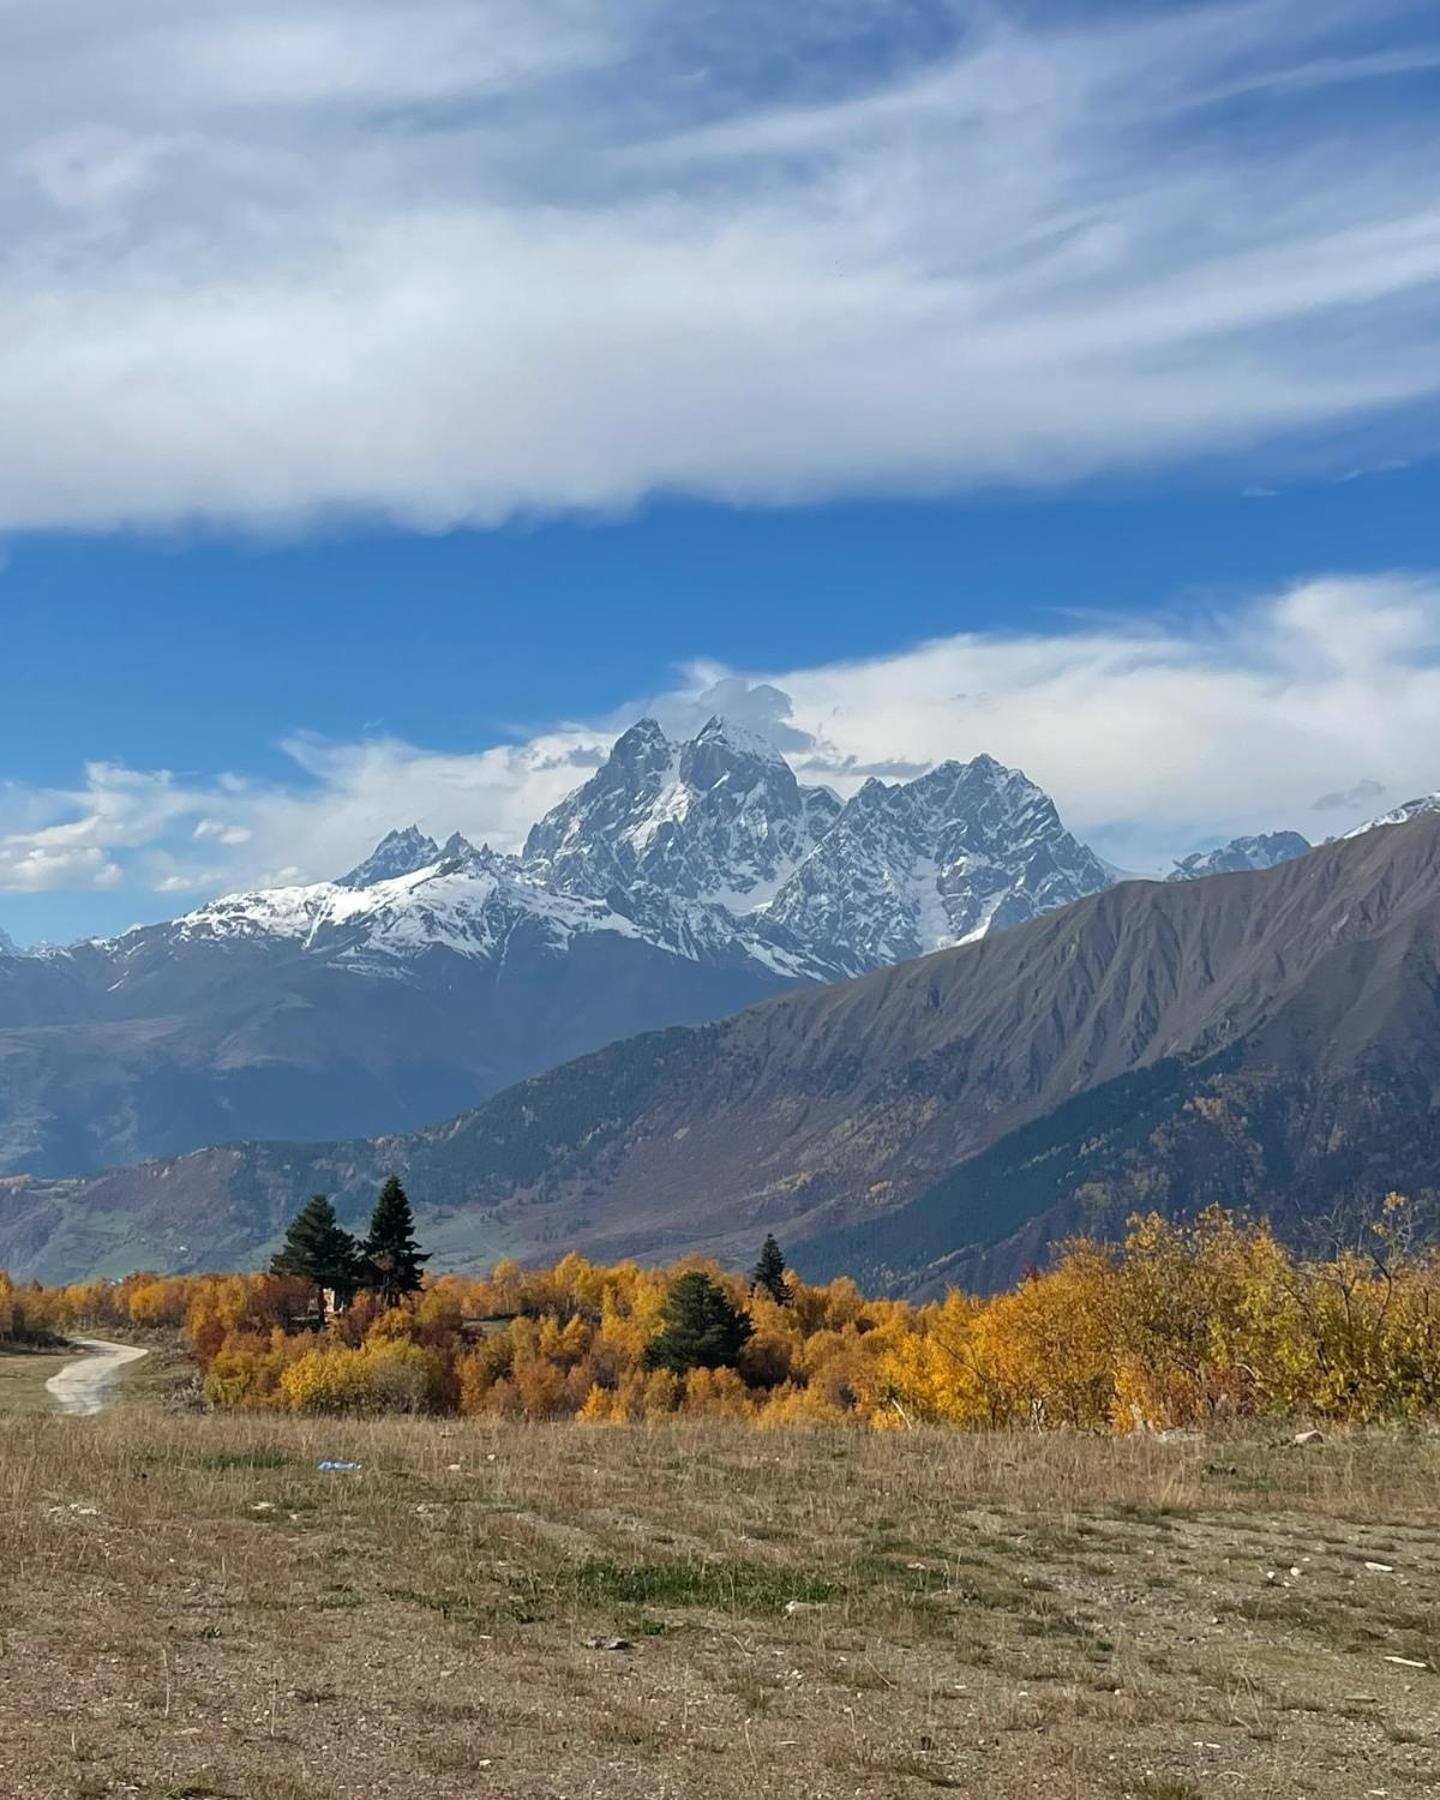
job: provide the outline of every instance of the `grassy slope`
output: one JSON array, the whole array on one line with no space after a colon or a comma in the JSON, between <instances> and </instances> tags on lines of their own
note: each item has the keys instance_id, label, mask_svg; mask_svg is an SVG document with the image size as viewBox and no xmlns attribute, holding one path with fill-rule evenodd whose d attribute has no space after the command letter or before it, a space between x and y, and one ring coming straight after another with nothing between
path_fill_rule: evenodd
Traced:
<instances>
[{"instance_id":1,"label":"grassy slope","mask_svg":"<svg viewBox=\"0 0 1440 1800\"><path fill-rule=\"evenodd\" d=\"M626 1431L182 1416L137 1406L96 1421L0 1419L0 1728L11 1800L98 1800L113 1794L301 1800L377 1797L792 1796L809 1800L957 1791L1006 1800L1036 1792L1177 1800L1237 1793L1346 1800L1425 1784L1440 1727L1437 1508L1440 1445L1372 1439L1302 1449L1254 1441L1118 1442L1060 1437L744 1433L716 1427ZM318 1471L325 1456L362 1462L351 1475Z\"/></svg>"}]
</instances>

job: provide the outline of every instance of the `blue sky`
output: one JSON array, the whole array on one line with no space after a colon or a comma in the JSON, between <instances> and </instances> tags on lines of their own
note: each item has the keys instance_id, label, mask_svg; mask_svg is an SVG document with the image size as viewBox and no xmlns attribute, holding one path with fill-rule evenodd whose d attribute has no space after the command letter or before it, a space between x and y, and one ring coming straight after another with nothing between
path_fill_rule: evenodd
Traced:
<instances>
[{"instance_id":1,"label":"blue sky","mask_svg":"<svg viewBox=\"0 0 1440 1800\"><path fill-rule=\"evenodd\" d=\"M388 825L411 819L510 844L641 708L681 730L716 700L776 723L732 678L780 688L806 777L851 787L869 771L987 750L1026 766L1105 855L1144 868L1235 830L1288 825L1320 836L1440 782L1437 393L1440 389L1440 31L1431 5L1287 0L999 7L954 0L677 8L639 0L241 0L200 17L180 0L83 1L62 11L0 5L0 653L9 674L0 729L0 927L22 941L104 931L185 909L224 887L332 874Z\"/></svg>"}]
</instances>

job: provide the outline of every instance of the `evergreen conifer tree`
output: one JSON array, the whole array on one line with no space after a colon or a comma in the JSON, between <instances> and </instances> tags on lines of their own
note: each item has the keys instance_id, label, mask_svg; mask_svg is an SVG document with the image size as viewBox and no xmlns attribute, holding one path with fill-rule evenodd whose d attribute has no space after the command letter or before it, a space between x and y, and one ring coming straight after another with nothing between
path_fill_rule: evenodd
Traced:
<instances>
[{"instance_id":1,"label":"evergreen conifer tree","mask_svg":"<svg viewBox=\"0 0 1440 1800\"><path fill-rule=\"evenodd\" d=\"M347 1304L359 1281L358 1250L354 1238L339 1225L333 1206L327 1195L315 1194L290 1224L282 1247L271 1262L271 1273L299 1277L316 1286L322 1322L325 1309L324 1290L333 1290L340 1304Z\"/></svg>"},{"instance_id":2,"label":"evergreen conifer tree","mask_svg":"<svg viewBox=\"0 0 1440 1800\"><path fill-rule=\"evenodd\" d=\"M420 1251L414 1232L414 1218L408 1198L398 1177L392 1175L386 1180L378 1196L363 1249L366 1272L364 1285L373 1291L387 1307L397 1305L403 1298L420 1290L422 1265L430 1258Z\"/></svg>"},{"instance_id":3,"label":"evergreen conifer tree","mask_svg":"<svg viewBox=\"0 0 1440 1800\"><path fill-rule=\"evenodd\" d=\"M773 1234L767 1234L752 1275L752 1287L765 1291L779 1306L788 1306L794 1298L793 1289L785 1278L785 1258Z\"/></svg>"},{"instance_id":4,"label":"evergreen conifer tree","mask_svg":"<svg viewBox=\"0 0 1440 1800\"><path fill-rule=\"evenodd\" d=\"M734 1367L754 1328L749 1316L734 1307L724 1289L703 1272L695 1271L681 1275L672 1286L662 1311L662 1328L645 1350L646 1366L683 1375L692 1369Z\"/></svg>"}]
</instances>

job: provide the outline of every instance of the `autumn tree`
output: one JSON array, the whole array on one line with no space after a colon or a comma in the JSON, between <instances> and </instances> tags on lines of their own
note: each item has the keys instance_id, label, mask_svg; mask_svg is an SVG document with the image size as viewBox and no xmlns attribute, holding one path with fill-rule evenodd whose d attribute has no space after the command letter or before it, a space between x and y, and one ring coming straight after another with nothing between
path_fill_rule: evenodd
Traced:
<instances>
[{"instance_id":1,"label":"autumn tree","mask_svg":"<svg viewBox=\"0 0 1440 1800\"><path fill-rule=\"evenodd\" d=\"M793 1290L785 1275L785 1258L772 1232L766 1236L756 1265L752 1273L752 1287L766 1293L780 1306L789 1306L794 1298Z\"/></svg>"},{"instance_id":2,"label":"autumn tree","mask_svg":"<svg viewBox=\"0 0 1440 1800\"><path fill-rule=\"evenodd\" d=\"M644 1361L647 1368L682 1375L693 1369L733 1368L755 1328L747 1315L735 1307L722 1286L701 1270L682 1273L672 1286L663 1307L660 1331L646 1347Z\"/></svg>"},{"instance_id":3,"label":"autumn tree","mask_svg":"<svg viewBox=\"0 0 1440 1800\"><path fill-rule=\"evenodd\" d=\"M340 1305L347 1303L359 1282L358 1251L354 1238L339 1225L333 1205L327 1196L318 1193L309 1200L289 1226L282 1248L271 1261L272 1274L301 1278L316 1288L323 1323L326 1289L333 1290Z\"/></svg>"},{"instance_id":4,"label":"autumn tree","mask_svg":"<svg viewBox=\"0 0 1440 1800\"><path fill-rule=\"evenodd\" d=\"M378 1196L362 1252L365 1273L362 1284L375 1293L385 1307L393 1307L422 1288L421 1269L430 1258L418 1248L411 1205L399 1178L393 1175L386 1180Z\"/></svg>"}]
</instances>

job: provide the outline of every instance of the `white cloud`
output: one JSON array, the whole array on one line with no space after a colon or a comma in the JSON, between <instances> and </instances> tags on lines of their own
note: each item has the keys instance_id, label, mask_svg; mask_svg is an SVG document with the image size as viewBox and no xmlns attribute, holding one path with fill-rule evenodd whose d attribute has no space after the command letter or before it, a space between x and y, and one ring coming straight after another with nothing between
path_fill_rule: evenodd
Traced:
<instances>
[{"instance_id":1,"label":"white cloud","mask_svg":"<svg viewBox=\"0 0 1440 1800\"><path fill-rule=\"evenodd\" d=\"M10 844L0 843L0 889L22 893L40 893L65 888L102 891L120 886L125 878L122 868L97 847L67 847L63 845L31 842Z\"/></svg>"},{"instance_id":2,"label":"white cloud","mask_svg":"<svg viewBox=\"0 0 1440 1800\"><path fill-rule=\"evenodd\" d=\"M229 771L207 780L182 778L167 770L131 770L100 762L87 764L83 783L70 790L39 790L12 783L0 787L0 890L115 886L124 872L134 884L167 895L208 895L224 887L283 884L329 878L352 866L392 827L413 822L442 837L456 830L504 849L517 849L531 820L587 777L615 734L601 726L548 733L525 744L450 755L379 736L349 745L299 734L282 745L296 767L291 784L259 783Z\"/></svg>"},{"instance_id":3,"label":"white cloud","mask_svg":"<svg viewBox=\"0 0 1440 1800\"><path fill-rule=\"evenodd\" d=\"M192 836L196 841L213 840L225 846L236 846L249 842L253 834L249 828L215 819L203 818L194 825Z\"/></svg>"},{"instance_id":4,"label":"white cloud","mask_svg":"<svg viewBox=\"0 0 1440 1800\"><path fill-rule=\"evenodd\" d=\"M672 490L747 503L1056 479L1254 444L1412 409L1373 437L1377 461L1414 446L1413 406L1440 387L1440 221L1430 177L1440 146L1435 110L1387 102L1433 47L1386 37L1422 0L1375 0L1362 18L1338 0L1243 0L1022 26L980 0L680 9L642 0L246 0L220 10L169 0L81 0L62 8L0 1L0 529L220 520L267 527L370 512L431 528L554 509L614 509ZM1367 101L1362 129L1337 129L1340 109Z\"/></svg>"},{"instance_id":5,"label":"white cloud","mask_svg":"<svg viewBox=\"0 0 1440 1800\"><path fill-rule=\"evenodd\" d=\"M1070 825L1122 866L1156 869L1201 841L1280 827L1314 830L1315 795L1340 793L1325 829L1336 832L1373 814L1372 785L1406 797L1440 788L1440 760L1432 721L1440 715L1440 579L1400 576L1312 580L1248 606L1216 614L1196 611L1161 624L1094 621L1051 636L961 635L876 661L771 674L792 697L795 723L816 733L816 749L796 762L817 779L903 758L926 762L985 751L1022 767L1052 793Z\"/></svg>"},{"instance_id":6,"label":"white cloud","mask_svg":"<svg viewBox=\"0 0 1440 1800\"><path fill-rule=\"evenodd\" d=\"M258 783L232 772L203 780L92 763L73 792L0 786L0 890L126 885L196 901L222 889L331 878L355 864L388 829L415 822L439 838L455 830L503 849L518 848L530 823L588 776L621 727L648 711L674 732L692 731L717 707L781 744L803 777L851 793L871 775L900 780L943 759L987 752L1022 768L1054 795L1069 825L1122 867L1156 871L1199 843L1281 826L1314 832L1319 795L1325 833L1338 833L1389 803L1440 788L1433 722L1440 714L1440 577L1401 575L1313 579L1222 611L1197 607L1157 622L1069 616L1050 634L965 633L862 661L744 672L697 664L672 692L628 701L604 720L561 725L524 743L456 753L377 736L349 744L298 734L285 745L296 771L289 783Z\"/></svg>"}]
</instances>

